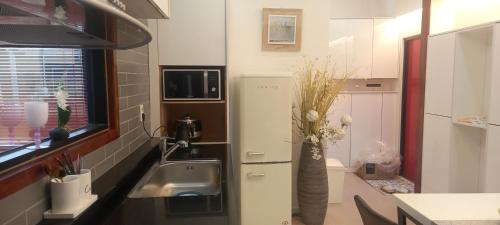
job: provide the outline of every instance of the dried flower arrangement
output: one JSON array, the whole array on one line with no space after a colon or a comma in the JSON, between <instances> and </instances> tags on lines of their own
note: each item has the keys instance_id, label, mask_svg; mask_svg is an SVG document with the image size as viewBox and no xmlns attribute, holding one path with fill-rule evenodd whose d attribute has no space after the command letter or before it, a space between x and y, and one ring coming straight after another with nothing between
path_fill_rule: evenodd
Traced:
<instances>
[{"instance_id":1,"label":"dried flower arrangement","mask_svg":"<svg viewBox=\"0 0 500 225\"><path fill-rule=\"evenodd\" d=\"M323 66L317 66L319 59L311 60L306 59L303 67L298 70L299 79L296 96L299 105L298 110L294 109L293 120L307 142L311 142L314 146L312 149L313 159L317 160L321 159L320 149L324 141L328 140L334 142L343 139L346 133L346 128L352 123L352 118L348 115L343 116L340 121L342 126L338 127L332 126L327 118L327 115L345 84L347 79L347 74L343 75L343 79L335 79L334 76L335 71L333 66L331 66L331 61L329 57ZM295 115L297 110L300 114L301 115Z\"/></svg>"}]
</instances>

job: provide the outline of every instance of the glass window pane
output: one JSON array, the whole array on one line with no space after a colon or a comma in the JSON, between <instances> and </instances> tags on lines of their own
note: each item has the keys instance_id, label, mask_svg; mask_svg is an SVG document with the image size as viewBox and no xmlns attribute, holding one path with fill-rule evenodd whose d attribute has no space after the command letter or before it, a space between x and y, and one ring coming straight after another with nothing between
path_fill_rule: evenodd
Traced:
<instances>
[{"instance_id":1,"label":"glass window pane","mask_svg":"<svg viewBox=\"0 0 500 225\"><path fill-rule=\"evenodd\" d=\"M88 125L88 115L86 95L86 79L84 66L85 62L81 49L54 49L32 48L0 48L0 152L8 150L32 143L35 133L36 122L44 122L45 116L47 122L40 129L41 138L47 138L50 129L57 127L57 106L54 94L59 83L63 83L69 94L68 104L72 109L71 119L67 126L71 131ZM44 104L49 111L44 115Z\"/></svg>"}]
</instances>

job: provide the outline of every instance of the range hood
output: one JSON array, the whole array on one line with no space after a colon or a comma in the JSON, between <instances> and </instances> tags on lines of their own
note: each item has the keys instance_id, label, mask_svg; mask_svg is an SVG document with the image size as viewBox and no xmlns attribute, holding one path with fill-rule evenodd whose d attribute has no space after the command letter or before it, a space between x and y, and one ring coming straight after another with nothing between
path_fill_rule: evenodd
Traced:
<instances>
[{"instance_id":1,"label":"range hood","mask_svg":"<svg viewBox=\"0 0 500 225\"><path fill-rule=\"evenodd\" d=\"M135 18L125 13L126 5L119 0L0 0L0 47L42 47L75 48L114 49L128 49L138 47L149 43L152 37L145 25ZM106 37L104 30L105 20L113 20L117 31L115 37Z\"/></svg>"}]
</instances>

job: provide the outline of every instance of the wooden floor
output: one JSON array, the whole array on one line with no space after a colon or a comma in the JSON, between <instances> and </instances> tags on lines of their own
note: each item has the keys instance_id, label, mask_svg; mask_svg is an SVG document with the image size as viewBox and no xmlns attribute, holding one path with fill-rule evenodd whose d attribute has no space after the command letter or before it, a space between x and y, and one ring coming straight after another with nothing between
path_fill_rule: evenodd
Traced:
<instances>
[{"instance_id":1,"label":"wooden floor","mask_svg":"<svg viewBox=\"0 0 500 225\"><path fill-rule=\"evenodd\" d=\"M353 199L354 195L360 195L372 207L378 212L390 219L396 222L397 220L397 214L396 207L391 198L391 195L385 195L371 187L365 182L354 174L352 173L346 173L343 199L343 203L333 204L329 205L325 221L325 225L363 225ZM305 225L300 219L300 217L294 217L292 223L294 225Z\"/></svg>"}]
</instances>

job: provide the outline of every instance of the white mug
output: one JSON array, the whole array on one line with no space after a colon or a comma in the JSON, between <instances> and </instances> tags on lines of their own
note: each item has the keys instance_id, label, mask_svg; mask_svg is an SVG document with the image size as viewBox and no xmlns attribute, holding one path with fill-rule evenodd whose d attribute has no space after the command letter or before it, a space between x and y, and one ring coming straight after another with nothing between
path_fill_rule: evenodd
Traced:
<instances>
[{"instance_id":1,"label":"white mug","mask_svg":"<svg viewBox=\"0 0 500 225\"><path fill-rule=\"evenodd\" d=\"M84 202L89 201L87 200L91 199L91 181L92 183L91 176L91 170L87 169L81 169L80 174L76 175L80 177L80 193L81 201Z\"/></svg>"},{"instance_id":2,"label":"white mug","mask_svg":"<svg viewBox=\"0 0 500 225\"><path fill-rule=\"evenodd\" d=\"M58 179L51 179L51 193L52 213L58 213L71 212L75 210L80 204L80 177L76 175L68 175L62 178L62 182Z\"/></svg>"}]
</instances>

